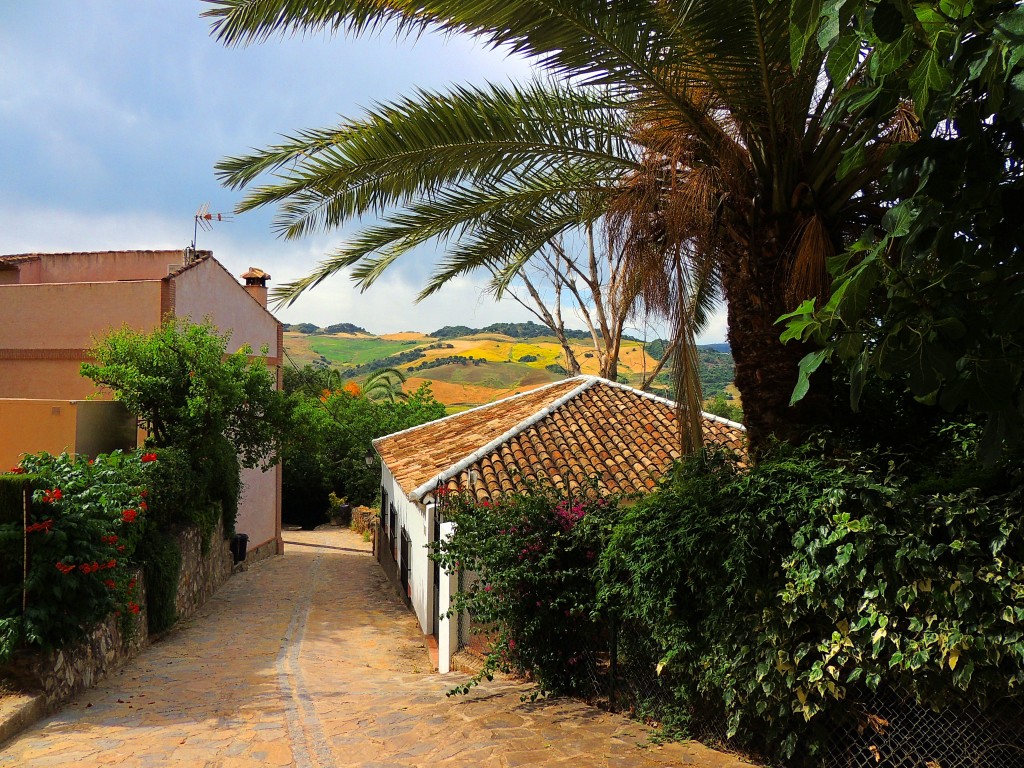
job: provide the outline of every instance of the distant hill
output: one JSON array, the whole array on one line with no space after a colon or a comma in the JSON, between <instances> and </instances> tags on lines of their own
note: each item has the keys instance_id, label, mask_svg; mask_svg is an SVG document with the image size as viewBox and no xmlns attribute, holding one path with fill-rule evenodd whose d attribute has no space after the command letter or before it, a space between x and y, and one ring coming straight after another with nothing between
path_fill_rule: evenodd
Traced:
<instances>
[{"instance_id":1,"label":"distant hill","mask_svg":"<svg viewBox=\"0 0 1024 768\"><path fill-rule=\"evenodd\" d=\"M299 324L284 324L284 330L287 331L305 334L365 334L369 335L366 329L349 323L343 323L332 325L322 328L310 323L301 323Z\"/></svg>"},{"instance_id":2,"label":"distant hill","mask_svg":"<svg viewBox=\"0 0 1024 768\"><path fill-rule=\"evenodd\" d=\"M445 326L426 336L413 333L376 336L355 325L345 322L321 328L305 323L286 326L285 351L290 362L299 366L307 364L337 368L343 377L360 379L383 367L396 367L408 376L407 391L429 382L436 397L454 410L479 405L565 377L563 350L548 327L532 322L518 323L496 323L483 328ZM620 352L619 379L638 386L664 353L665 341L657 340L645 344L633 338L624 338ZM702 382L706 398L725 392L733 380L733 362L727 343L699 347ZM569 339L585 374L597 374L598 360L588 332L572 331ZM670 397L670 376L662 371L654 388Z\"/></svg>"},{"instance_id":3,"label":"distant hill","mask_svg":"<svg viewBox=\"0 0 1024 768\"><path fill-rule=\"evenodd\" d=\"M501 334L514 338L526 339L530 338L549 337L555 335L549 327L531 321L521 323L496 323L483 328L477 329L464 326L446 326L428 334L433 337L440 339L448 339L487 333ZM589 332L577 330L566 329L566 337L572 339L590 339Z\"/></svg>"}]
</instances>

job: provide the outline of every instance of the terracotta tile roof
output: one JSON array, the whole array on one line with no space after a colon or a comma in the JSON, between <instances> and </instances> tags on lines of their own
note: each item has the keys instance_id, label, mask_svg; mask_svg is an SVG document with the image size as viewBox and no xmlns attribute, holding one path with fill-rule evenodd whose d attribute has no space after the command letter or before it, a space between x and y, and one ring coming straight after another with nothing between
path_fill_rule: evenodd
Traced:
<instances>
[{"instance_id":1,"label":"terracotta tile roof","mask_svg":"<svg viewBox=\"0 0 1024 768\"><path fill-rule=\"evenodd\" d=\"M580 376L376 440L374 446L404 491L417 500L434 489L440 479L450 490L473 488L480 501L513 491L525 479L550 481L563 490L574 491L596 476L601 490L608 493L631 493L652 490L658 480L680 455L675 404L647 393L592 376ZM704 440L735 450L746 460L745 431L741 425L704 413Z\"/></svg>"}]
</instances>

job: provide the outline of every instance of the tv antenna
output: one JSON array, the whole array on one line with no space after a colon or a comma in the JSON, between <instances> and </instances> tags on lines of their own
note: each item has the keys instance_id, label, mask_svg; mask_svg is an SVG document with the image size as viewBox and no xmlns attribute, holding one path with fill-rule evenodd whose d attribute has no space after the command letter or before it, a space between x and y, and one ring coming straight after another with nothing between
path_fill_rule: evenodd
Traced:
<instances>
[{"instance_id":1,"label":"tv antenna","mask_svg":"<svg viewBox=\"0 0 1024 768\"><path fill-rule=\"evenodd\" d=\"M193 254L196 250L197 237L199 229L207 232L212 231L214 222L219 222L230 221L234 217L229 214L217 213L209 213L209 203L203 203L197 211L194 217L194 234L191 246L191 250Z\"/></svg>"}]
</instances>

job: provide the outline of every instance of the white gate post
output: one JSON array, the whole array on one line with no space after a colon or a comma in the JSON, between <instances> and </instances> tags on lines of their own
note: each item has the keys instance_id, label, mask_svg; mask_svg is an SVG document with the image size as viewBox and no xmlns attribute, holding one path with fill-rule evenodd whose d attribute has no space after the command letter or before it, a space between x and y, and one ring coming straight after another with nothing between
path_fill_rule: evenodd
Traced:
<instances>
[{"instance_id":1,"label":"white gate post","mask_svg":"<svg viewBox=\"0 0 1024 768\"><path fill-rule=\"evenodd\" d=\"M458 618L446 616L451 604L453 584L457 585L457 574L442 570L438 592L439 596L439 604L437 608L441 617L439 622L438 637L438 668L440 674L445 674L451 671L451 660L458 647ZM452 538L455 531L455 524L450 522L443 522L440 527L441 540L446 541Z\"/></svg>"}]
</instances>

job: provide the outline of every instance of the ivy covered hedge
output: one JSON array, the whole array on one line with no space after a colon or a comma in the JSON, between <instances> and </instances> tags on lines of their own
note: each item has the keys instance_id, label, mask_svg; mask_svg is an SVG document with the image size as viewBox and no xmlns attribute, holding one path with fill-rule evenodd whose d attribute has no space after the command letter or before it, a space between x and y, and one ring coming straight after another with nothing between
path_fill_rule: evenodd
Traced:
<instances>
[{"instance_id":1,"label":"ivy covered hedge","mask_svg":"<svg viewBox=\"0 0 1024 768\"><path fill-rule=\"evenodd\" d=\"M629 627L646 641L618 651L670 701L660 717L685 730L693 711L721 717L735 743L792 763L811 758L837 726L864 718L863 699L879 689L892 688L926 706L990 705L1018 696L1024 677L1024 483L1019 463L983 468L962 457L928 459L878 451L823 457L820 450L786 448L744 472L722 456L702 457L682 466L655 494L617 510L591 502L579 507L579 518L569 527L559 522L566 503L544 493L510 499L489 514L464 499L450 506L459 530L439 554L446 567L464 566L481 577L455 604L493 627L490 666L529 671L546 691L578 691L587 676L573 673L573 663L601 648L612 624Z\"/></svg>"}]
</instances>

